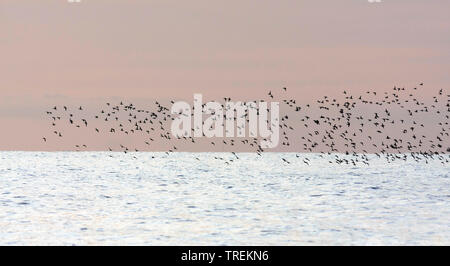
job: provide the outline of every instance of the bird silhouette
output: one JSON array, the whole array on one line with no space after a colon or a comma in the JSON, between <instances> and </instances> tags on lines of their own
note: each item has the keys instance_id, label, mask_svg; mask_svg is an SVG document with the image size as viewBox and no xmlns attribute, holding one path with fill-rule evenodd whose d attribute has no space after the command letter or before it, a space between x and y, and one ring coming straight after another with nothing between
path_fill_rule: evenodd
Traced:
<instances>
[{"instance_id":1,"label":"bird silhouette","mask_svg":"<svg viewBox=\"0 0 450 266\"><path fill-rule=\"evenodd\" d=\"M297 99L284 99L279 97L276 90L270 90L265 95L269 100L281 102L280 110L284 112L279 118L280 143L279 148L297 152L293 160L286 157L280 160L286 164L293 164L296 160L304 165L313 165L308 155L315 152L321 158L328 158L328 163L351 165L369 165L371 154L379 158L385 158L388 163L398 160L411 159L416 162L435 160L448 164L450 149L449 131L450 95L441 87L432 98L426 100L416 87L410 89L399 86L395 86L387 91L366 90L361 93L352 93L351 89L346 89L338 96L325 95L311 102L298 104ZM152 105L142 108L122 100L118 103L108 102L99 108L98 112L87 112L80 105L77 112L67 112L78 108L68 105L54 106L44 113L50 118L52 136L56 136L60 144L62 139L72 140L63 137L63 130L75 130L79 132L85 128L95 129L97 136L105 139L109 136L139 144L135 147L120 145L114 148L108 147L109 152L120 151L127 154L131 151L137 152L154 149L152 142L165 143L167 156L182 149L188 150L195 145L205 145L208 149L231 152L231 158L226 159L222 156L214 156L228 166L241 159L237 151L254 151L259 157L266 151L259 143L262 137L251 137L223 139L212 139L208 141L198 140L189 135L174 137L171 131L171 124L175 117L171 112L170 105L175 103L175 98L167 101L155 101ZM256 107L248 108L241 117L227 118L226 114L211 114L212 121L221 121L224 128L227 121L235 122L236 132L246 132L245 124L250 122L250 110L254 109L258 114L264 111L270 113L269 109L261 109L256 105L265 99L252 101ZM227 103L232 101L231 97L224 97L220 106L227 112ZM88 149L88 144L78 145L79 149ZM43 137L44 143L51 140L47 137ZM281 92L287 92L287 88L283 87ZM419 88L423 88L423 83L419 83ZM88 121L87 117L92 117L93 121ZM268 117L265 122L271 125ZM245 123L239 124L241 118ZM206 103L201 106L206 109Z\"/></svg>"}]
</instances>

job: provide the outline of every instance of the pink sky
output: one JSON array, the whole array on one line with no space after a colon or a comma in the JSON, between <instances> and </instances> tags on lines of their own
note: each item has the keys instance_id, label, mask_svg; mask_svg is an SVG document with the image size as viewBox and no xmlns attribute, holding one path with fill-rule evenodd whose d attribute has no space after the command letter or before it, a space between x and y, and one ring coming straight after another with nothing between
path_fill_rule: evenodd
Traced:
<instances>
[{"instance_id":1,"label":"pink sky","mask_svg":"<svg viewBox=\"0 0 450 266\"><path fill-rule=\"evenodd\" d=\"M395 86L413 86L423 81L429 89L447 88L450 83L450 20L448 15L450 0L386 0L376 5L364 0L273 1L263 0L216 1L120 0L83 0L78 4L70 4L63 0L0 0L0 121L1 127L0 150L45 150L49 148L40 139L50 129L44 113L50 106L66 104L95 106L114 99L137 100L141 102L171 98L192 100L192 93L202 93L212 98L231 96L238 99L264 96L268 91L287 86L291 96L305 102L324 95L336 96L345 89L356 92L369 89L387 90Z\"/></svg>"}]
</instances>

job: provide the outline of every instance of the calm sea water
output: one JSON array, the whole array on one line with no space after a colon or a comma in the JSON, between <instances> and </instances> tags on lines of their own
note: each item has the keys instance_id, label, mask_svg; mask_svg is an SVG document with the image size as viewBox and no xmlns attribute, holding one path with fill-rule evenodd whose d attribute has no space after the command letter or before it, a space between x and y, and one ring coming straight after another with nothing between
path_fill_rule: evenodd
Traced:
<instances>
[{"instance_id":1,"label":"calm sea water","mask_svg":"<svg viewBox=\"0 0 450 266\"><path fill-rule=\"evenodd\" d=\"M241 159L228 166L213 156L232 158L232 154L203 154L179 153L168 156L161 153L137 153L138 160L124 154L94 152L78 153L0 152L0 245L237 245L386 245L450 244L450 166L434 163L397 162L388 164L383 160L373 158L370 166L331 165L326 160L310 154L311 166L306 166L293 154L267 153L260 158L253 154L238 154ZM282 157L291 160L291 165L281 162Z\"/></svg>"}]
</instances>

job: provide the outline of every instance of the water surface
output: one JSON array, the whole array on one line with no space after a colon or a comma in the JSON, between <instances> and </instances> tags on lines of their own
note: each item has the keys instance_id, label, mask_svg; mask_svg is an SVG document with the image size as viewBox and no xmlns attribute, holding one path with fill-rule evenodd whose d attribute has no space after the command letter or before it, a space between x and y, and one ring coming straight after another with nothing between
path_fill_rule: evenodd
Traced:
<instances>
[{"instance_id":1,"label":"water surface","mask_svg":"<svg viewBox=\"0 0 450 266\"><path fill-rule=\"evenodd\" d=\"M207 154L179 153L168 156L161 153L138 153L136 159L129 155L103 152L57 153L27 152L0 152L0 245L275 245L450 245L450 166L438 162L422 163L397 161L389 164L383 159L372 158L370 166L355 166L331 164L315 155L309 155L311 166L304 165L294 154L267 153L260 157L253 154L237 154L241 158L228 166L213 156L232 158L231 154ZM291 164L282 163L281 158L286 158Z\"/></svg>"}]
</instances>

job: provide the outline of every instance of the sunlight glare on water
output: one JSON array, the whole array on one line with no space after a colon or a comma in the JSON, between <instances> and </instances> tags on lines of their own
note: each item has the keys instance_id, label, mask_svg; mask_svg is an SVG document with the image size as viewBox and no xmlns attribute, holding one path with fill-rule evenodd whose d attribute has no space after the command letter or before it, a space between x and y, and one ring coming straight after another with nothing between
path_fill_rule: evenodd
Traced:
<instances>
[{"instance_id":1,"label":"sunlight glare on water","mask_svg":"<svg viewBox=\"0 0 450 266\"><path fill-rule=\"evenodd\" d=\"M241 158L228 166L213 156L232 158L232 154L194 153L175 153L168 156L163 153L136 153L137 160L126 154L99 152L56 152L52 153L34 152L0 152L0 245L275 245L450 245L450 167L437 162L421 163L397 161L389 164L383 159L371 158L371 166L355 166L331 164L315 155L301 155L311 157L311 166L306 165L295 154L267 153L260 157L255 154L237 154ZM292 164L283 163L281 158L287 158Z\"/></svg>"}]
</instances>

